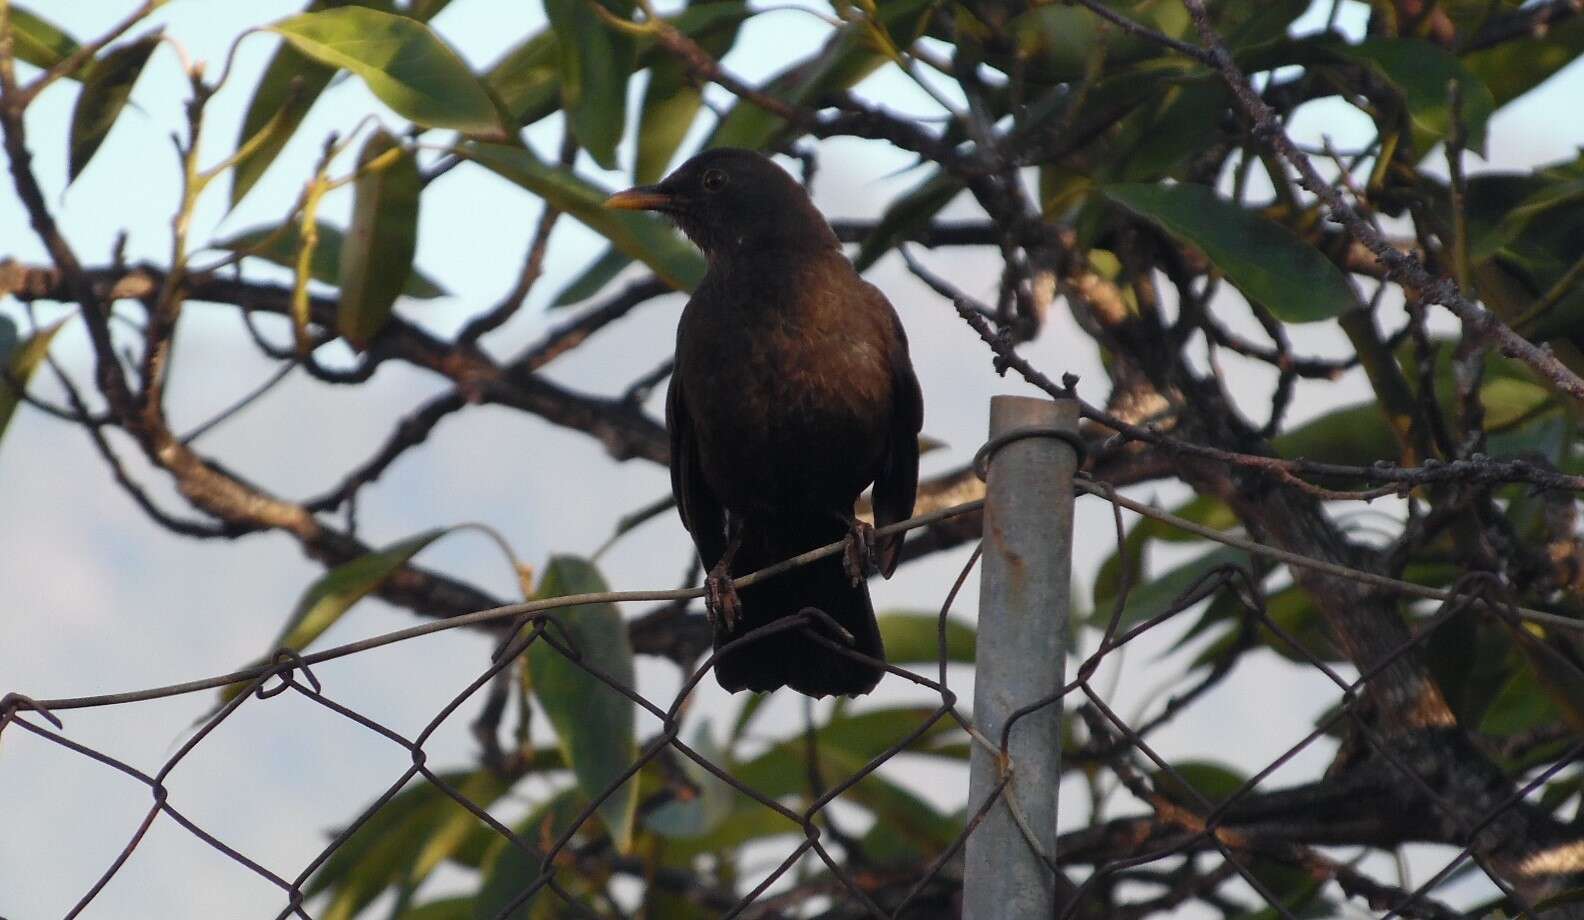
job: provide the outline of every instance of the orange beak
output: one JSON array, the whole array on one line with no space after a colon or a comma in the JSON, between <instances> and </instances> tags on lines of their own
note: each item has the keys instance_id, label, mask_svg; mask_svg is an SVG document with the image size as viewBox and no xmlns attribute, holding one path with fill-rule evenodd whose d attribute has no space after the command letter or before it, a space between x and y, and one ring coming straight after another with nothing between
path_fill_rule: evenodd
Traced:
<instances>
[{"instance_id":1,"label":"orange beak","mask_svg":"<svg viewBox=\"0 0 1584 920\"><path fill-rule=\"evenodd\" d=\"M625 210L661 210L672 203L672 197L656 186L638 186L612 195L603 203L606 208Z\"/></svg>"}]
</instances>

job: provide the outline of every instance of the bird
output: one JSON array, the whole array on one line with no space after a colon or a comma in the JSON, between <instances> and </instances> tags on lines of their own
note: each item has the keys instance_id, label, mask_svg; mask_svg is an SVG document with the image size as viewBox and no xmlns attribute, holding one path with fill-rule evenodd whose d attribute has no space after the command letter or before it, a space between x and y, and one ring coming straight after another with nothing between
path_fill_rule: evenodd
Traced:
<instances>
[{"instance_id":1,"label":"bird","mask_svg":"<svg viewBox=\"0 0 1584 920\"><path fill-rule=\"evenodd\" d=\"M915 505L923 400L901 319L886 297L859 274L803 186L771 159L749 149L715 148L694 156L656 184L620 191L604 202L610 208L654 211L668 217L705 255L706 270L680 316L666 408L672 490L678 511L706 569L705 596L716 648L812 607L826 615L736 646L717 657L714 674L724 690L766 692L785 686L811 697L865 694L883 675L884 648L864 577L871 565L889 579L898 561L901 533L876 538L873 527L855 517L855 502L871 483L875 527L908 519ZM840 539L845 551L734 590L731 579ZM816 639L815 634L866 657L861 661Z\"/></svg>"}]
</instances>

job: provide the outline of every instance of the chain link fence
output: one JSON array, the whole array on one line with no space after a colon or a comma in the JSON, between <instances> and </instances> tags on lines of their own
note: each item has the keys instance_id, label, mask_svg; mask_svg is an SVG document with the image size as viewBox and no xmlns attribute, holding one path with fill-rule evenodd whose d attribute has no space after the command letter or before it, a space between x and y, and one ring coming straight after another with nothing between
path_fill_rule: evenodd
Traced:
<instances>
[{"instance_id":1,"label":"chain link fence","mask_svg":"<svg viewBox=\"0 0 1584 920\"><path fill-rule=\"evenodd\" d=\"M827 873L822 916L895 918L955 916L960 907L963 846L998 805L1020 816L1020 801L1055 790L1023 787L1007 741L1020 720L1061 707L1079 744L1067 752L1066 767L1106 772L1146 808L1140 813L1065 831L1053 852L1038 852L1054 878L1059 918L1095 917L1096 895L1124 886L1138 893L1116 916L1168 915L1196 899L1231 913L1236 902L1222 890L1240 881L1261 898L1267 915L1294 919L1329 884L1378 917L1445 918L1465 916L1436 897L1471 862L1499 888L1511 915L1547 916L1512 887L1487 853L1500 852L1504 818L1584 754L1584 740L1553 738L1563 752L1545 758L1544 766L1501 778L1512 788L1488 809L1446 792L1455 787L1383 730L1365 703L1373 681L1459 618L1486 618L1525 640L1524 620L1537 615L1509 603L1494 577L1470 575L1432 611L1416 614L1413 639L1350 678L1272 613L1263 587L1265 570L1235 563L1214 567L1149 616L1123 618L1130 594L1125 575L1097 645L1056 694L1026 701L995 738L980 732L948 680L947 617L981 552L975 550L939 607L937 665L926 673L888 664L889 676L922 688L934 702L925 716L855 771L812 779L803 799L764 792L682 737L684 706L723 653L813 625L825 615L810 609L733 641L696 666L670 700L652 700L595 664L558 620L558 611L583 604L674 596L677 592L611 592L553 598L422 625L307 655L282 648L268 664L187 684L94 698L43 701L12 693L0 704L0 732L55 745L133 778L149 791L149 808L118 854L65 916L77 917L97 901L160 820L168 820L280 890L277 918L315 916L311 879L405 790L428 782L519 853L524 870L512 891L499 894L495 916L627 916L615 899L587 896L611 867L576 846L607 799L651 765L693 765L781 820L796 842L764 877L700 886L695 876L636 869L628 875L672 892L709 916L766 918L810 915L814 901L797 903L776 892L798 865L812 859ZM407 750L411 765L290 876L278 873L215 835L183 812L166 785L192 753L243 707L265 706L285 693L295 695ZM549 649L659 721L660 731L641 745L629 768L547 834L510 827L496 810L430 764L425 747L437 730L535 646ZM1152 735L1226 676L1216 667L1145 719L1121 717L1096 673L1122 649L1209 601L1236 607L1236 642L1253 642L1257 632L1333 685L1336 705L1302 739L1233 789L1207 789L1202 778L1183 774L1151 742ZM1262 787L1270 776L1320 739L1343 730L1354 750L1338 758L1369 765L1360 797L1408 783L1463 844L1440 870L1412 889L1383 881L1318 846L1294 843L1290 827L1277 831L1282 797L1303 795L1303 787L1272 793ZM854 842L833 830L826 817L859 783L930 734L952 726L994 754L1001 768L983 805L964 817L953 840L905 873L869 871L854 861ZM347 705L315 674L314 665L396 642L491 621L507 625L489 664L411 738ZM73 709L109 706L244 685L152 773L73 739L65 723ZM1111 503L1119 549L1124 541L1123 509L1192 528L1196 525L1119 495L1104 483L1080 477L1076 492ZM1299 559L1240 537L1216 535L1261 561L1315 566L1341 578L1336 565ZM895 525L905 530L981 509L983 502L972 502ZM1427 596L1427 589L1357 571L1375 589ZM1308 887L1272 884L1273 864L1306 879ZM807 633L840 654L862 657L814 628Z\"/></svg>"}]
</instances>

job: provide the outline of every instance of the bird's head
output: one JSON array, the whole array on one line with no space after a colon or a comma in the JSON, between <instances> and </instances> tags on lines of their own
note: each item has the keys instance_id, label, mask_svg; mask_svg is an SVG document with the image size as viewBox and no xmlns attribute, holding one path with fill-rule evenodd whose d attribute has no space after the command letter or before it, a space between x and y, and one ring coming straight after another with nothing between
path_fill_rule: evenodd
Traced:
<instances>
[{"instance_id":1,"label":"bird's head","mask_svg":"<svg viewBox=\"0 0 1584 920\"><path fill-rule=\"evenodd\" d=\"M713 258L752 250L825 248L839 245L834 233L813 205L804 189L788 174L767 157L753 151L732 148L717 148L695 156L656 185L636 187L613 195L605 203L607 207L630 210L652 210L668 215L691 240Z\"/></svg>"}]
</instances>

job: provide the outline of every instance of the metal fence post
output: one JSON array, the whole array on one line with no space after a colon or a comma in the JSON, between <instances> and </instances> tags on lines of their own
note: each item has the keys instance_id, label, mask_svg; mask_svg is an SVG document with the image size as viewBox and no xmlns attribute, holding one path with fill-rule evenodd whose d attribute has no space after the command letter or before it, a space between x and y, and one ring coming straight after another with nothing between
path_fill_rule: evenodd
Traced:
<instances>
[{"instance_id":1,"label":"metal fence post","mask_svg":"<svg viewBox=\"0 0 1584 920\"><path fill-rule=\"evenodd\" d=\"M998 742L1009 716L1020 707L1056 693L1064 682L1073 520L1073 479L1077 458L1071 446L1053 437L1029 437L1005 442L989 457L984 525L973 721L988 739ZM963 915L966 920L1052 917L1055 909L1055 875L1039 854L1054 855L1061 754L1060 704L1054 704L1017 720L1007 744L1013 779L966 843ZM992 440L1020 428L1056 428L1077 434L1078 407L1075 401L996 395L991 402L990 433ZM1002 775L995 754L976 744L972 752L968 814L976 814L999 784ZM1008 797L1015 798L1016 817Z\"/></svg>"}]
</instances>

